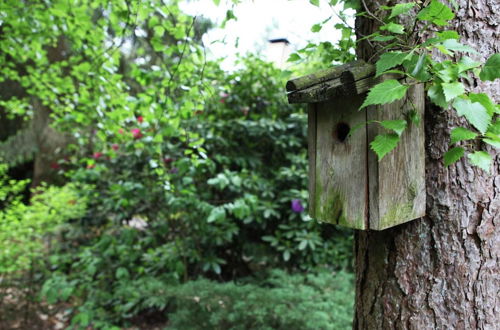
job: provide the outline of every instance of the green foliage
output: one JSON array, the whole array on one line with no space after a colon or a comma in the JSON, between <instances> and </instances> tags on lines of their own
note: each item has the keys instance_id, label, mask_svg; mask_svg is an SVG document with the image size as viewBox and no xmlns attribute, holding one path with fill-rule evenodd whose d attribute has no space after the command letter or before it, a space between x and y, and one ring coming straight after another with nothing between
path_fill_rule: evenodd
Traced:
<instances>
[{"instance_id":1,"label":"green foliage","mask_svg":"<svg viewBox=\"0 0 500 330\"><path fill-rule=\"evenodd\" d=\"M386 72L396 72L406 77L402 84L395 79L387 80L372 87L361 108L371 105L387 104L404 97L409 86L418 83L426 83L427 94L432 103L447 110L451 104L459 116L464 116L479 134L463 128L452 130L452 144L464 140L480 139L493 147L499 147L500 136L492 125L498 113L498 106L485 94L466 93L463 81L471 81L471 75L479 76L483 80L494 80L500 77L499 54L493 54L479 71L481 64L466 56L460 56L460 53L477 53L473 48L458 41L460 37L456 31L442 29L455 15L449 7L437 0L432 0L426 7L416 2L383 7L382 9L391 12L384 19L379 31L367 37L373 41L385 42L381 49L383 52L376 63L376 77ZM424 22L423 30L433 34L427 41L419 44L414 27L407 29L398 23L399 16L409 14L415 8L417 12L415 20ZM398 141L396 135L380 135L370 144L380 159L388 152L393 149ZM487 152L476 151L468 155L470 162L487 171L492 158L487 158ZM444 154L444 161L447 166L461 158L465 152L464 147L455 147ZM449 58L439 62L433 60L431 54L435 49Z\"/></svg>"},{"instance_id":2,"label":"green foliage","mask_svg":"<svg viewBox=\"0 0 500 330\"><path fill-rule=\"evenodd\" d=\"M31 204L27 205L22 202L22 193L29 181L18 181L11 179L6 176L7 165L0 164L0 202L2 206L0 213L0 274L17 272L29 269L37 259L45 255L44 240L47 234L52 232L62 223L71 219L82 216L85 212L86 204L85 200L79 197L74 186L70 185L62 187L46 187L37 191L35 196L31 199Z\"/></svg>"},{"instance_id":3,"label":"green foliage","mask_svg":"<svg viewBox=\"0 0 500 330\"><path fill-rule=\"evenodd\" d=\"M481 80L485 81L489 80L492 81L498 78L500 78L500 54L496 53L491 56L486 62L484 66L479 75Z\"/></svg>"},{"instance_id":4,"label":"green foliage","mask_svg":"<svg viewBox=\"0 0 500 330\"><path fill-rule=\"evenodd\" d=\"M408 88L408 86L403 85L398 81L394 79L389 79L373 87L369 92L364 102L361 107L362 108L366 107L370 105L376 105L390 103L396 100L400 99L404 97Z\"/></svg>"},{"instance_id":5,"label":"green foliage","mask_svg":"<svg viewBox=\"0 0 500 330\"><path fill-rule=\"evenodd\" d=\"M272 270L268 273L261 274L261 279L255 278L242 279L239 283L231 282L219 283L205 279L192 280L184 284L174 284L158 276L134 278L123 272L120 282L115 285L109 295L103 296L103 291L95 290L93 296L80 306L72 322L73 326L82 327L91 326L97 329L103 328L108 329L114 326L131 326L134 316L146 311L156 311L156 315L168 319L168 327L174 329L247 329L251 328L266 329L350 329L352 321L353 287L353 275L345 272L333 272L325 269L305 274L290 275L281 270ZM78 283L70 280L62 274L45 284L43 291L48 300L64 300L71 291L78 290ZM107 299L106 312L95 303L99 299Z\"/></svg>"}]
</instances>

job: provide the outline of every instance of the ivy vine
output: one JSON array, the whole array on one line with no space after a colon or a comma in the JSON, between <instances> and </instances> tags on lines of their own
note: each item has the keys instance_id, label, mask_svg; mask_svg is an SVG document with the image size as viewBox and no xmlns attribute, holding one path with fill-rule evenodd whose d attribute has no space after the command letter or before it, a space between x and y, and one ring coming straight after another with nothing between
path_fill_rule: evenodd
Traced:
<instances>
[{"instance_id":1,"label":"ivy vine","mask_svg":"<svg viewBox=\"0 0 500 330\"><path fill-rule=\"evenodd\" d=\"M391 103L405 97L410 85L420 83L425 84L425 91L431 102L443 109L454 109L458 115L464 117L468 123L467 127L457 127L452 129L450 147L444 155L444 163L447 167L466 155L471 163L489 172L493 158L486 150L474 150L471 140L479 140L496 148L500 148L500 106L493 101L490 96L484 93L466 92L463 81L472 83L474 75L483 81L491 81L500 78L500 54L496 53L490 56L484 64L476 61L467 55L478 54L474 48L459 41L460 36L456 31L446 28L451 20L455 18L455 12L458 8L454 1L455 10L437 0L424 2L416 1L380 7L380 12L373 14L366 8L360 15L370 16L380 24L378 31L360 40L367 40L373 45L380 46L374 57L378 56L376 63L376 77L390 73L399 74L402 79L386 79L371 88L361 108ZM398 145L402 133L412 121L417 123L420 119L415 116L407 116L407 119L385 121L377 122L390 132L379 135L370 143L371 148L377 155L380 160ZM442 61L433 60L432 53L436 51L443 54L446 59ZM400 24L402 16L411 16L415 19L404 20L409 24ZM422 41L417 35L429 35L428 40ZM338 1L331 1L329 5L336 5Z\"/></svg>"}]
</instances>

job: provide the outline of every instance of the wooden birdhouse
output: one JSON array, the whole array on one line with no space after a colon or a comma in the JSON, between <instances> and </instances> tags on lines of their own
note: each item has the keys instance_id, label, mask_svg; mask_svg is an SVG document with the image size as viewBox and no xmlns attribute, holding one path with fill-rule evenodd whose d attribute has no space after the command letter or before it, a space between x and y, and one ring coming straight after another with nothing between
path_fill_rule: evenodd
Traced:
<instances>
[{"instance_id":1,"label":"wooden birdhouse","mask_svg":"<svg viewBox=\"0 0 500 330\"><path fill-rule=\"evenodd\" d=\"M382 230L424 216L426 199L425 184L425 162L423 117L424 109L424 93L422 84L409 87L405 98L387 105L369 107L359 110L369 89L386 78L374 78L375 67L360 60L351 63L339 66L288 81L286 85L289 103L308 103L309 202L309 212L312 217L322 221L356 229ZM411 112L422 117L419 124L411 123L402 134L398 146L379 161L370 147L370 143L379 133L387 133L386 129L375 123L385 120L402 119L403 115ZM351 128L357 128L350 134ZM365 125L368 121L373 124Z\"/></svg>"}]
</instances>

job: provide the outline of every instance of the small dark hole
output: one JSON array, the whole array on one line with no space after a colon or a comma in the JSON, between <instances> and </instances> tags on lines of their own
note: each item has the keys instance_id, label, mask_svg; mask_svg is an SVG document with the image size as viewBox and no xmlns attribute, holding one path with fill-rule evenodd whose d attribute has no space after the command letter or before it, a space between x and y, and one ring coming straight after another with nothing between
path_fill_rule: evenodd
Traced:
<instances>
[{"instance_id":1,"label":"small dark hole","mask_svg":"<svg viewBox=\"0 0 500 330\"><path fill-rule=\"evenodd\" d=\"M348 136L350 131L350 128L348 124L344 123L338 123L336 127L336 135L337 139L341 142L344 142Z\"/></svg>"}]
</instances>

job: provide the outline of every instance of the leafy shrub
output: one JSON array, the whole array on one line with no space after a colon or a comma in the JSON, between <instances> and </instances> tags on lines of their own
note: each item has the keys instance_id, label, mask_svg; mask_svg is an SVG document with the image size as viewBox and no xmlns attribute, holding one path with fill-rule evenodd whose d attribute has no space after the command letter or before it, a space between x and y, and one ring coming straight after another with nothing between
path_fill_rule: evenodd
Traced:
<instances>
[{"instance_id":1,"label":"leafy shrub","mask_svg":"<svg viewBox=\"0 0 500 330\"><path fill-rule=\"evenodd\" d=\"M352 275L344 272L333 273L326 271L304 275L288 275L282 271L274 270L270 275L269 279L261 286L250 284L239 285L234 283L225 283L221 284L203 280L193 281L178 287L172 292L175 299L173 311L169 315L169 326L173 329L350 329L352 325L353 282Z\"/></svg>"},{"instance_id":2,"label":"leafy shrub","mask_svg":"<svg viewBox=\"0 0 500 330\"><path fill-rule=\"evenodd\" d=\"M31 204L27 205L22 202L23 197L22 193L28 183L28 180L18 181L10 179L6 176L7 166L0 164L0 202L4 208L0 211L0 274L26 270L31 267L31 263L46 254L43 238L61 224L71 219L80 217L86 212L86 202L77 195L75 187L71 185L60 187L46 187L39 189L31 200Z\"/></svg>"},{"instance_id":3,"label":"leafy shrub","mask_svg":"<svg viewBox=\"0 0 500 330\"><path fill-rule=\"evenodd\" d=\"M108 329L118 326L131 326L135 316L147 313L157 319L162 315L169 329L351 329L354 288L353 289L353 275L342 271L332 272L324 269L306 274L290 275L281 270L272 270L264 276L265 280L254 280L238 283L233 282L219 283L205 279L193 280L181 285L173 285L170 281L157 277L146 277L121 283L114 288L113 296L108 296L109 306L96 308L95 302L104 292L98 290L78 308L78 312L71 323L75 326L102 328ZM67 291L74 290L74 283L70 282L62 275L58 280L46 284L44 292L55 297L55 292L64 293L63 288ZM116 276L127 277L126 271ZM113 312L116 317L110 317Z\"/></svg>"}]
</instances>

